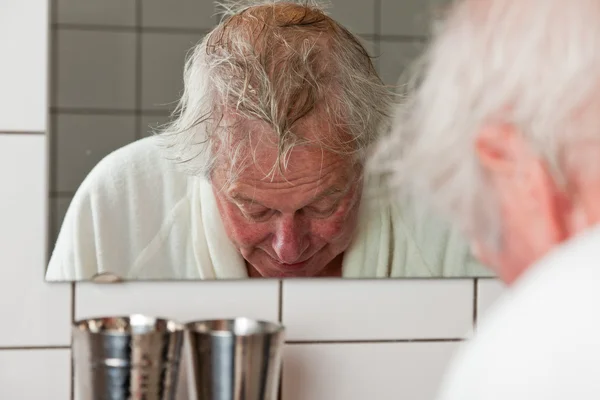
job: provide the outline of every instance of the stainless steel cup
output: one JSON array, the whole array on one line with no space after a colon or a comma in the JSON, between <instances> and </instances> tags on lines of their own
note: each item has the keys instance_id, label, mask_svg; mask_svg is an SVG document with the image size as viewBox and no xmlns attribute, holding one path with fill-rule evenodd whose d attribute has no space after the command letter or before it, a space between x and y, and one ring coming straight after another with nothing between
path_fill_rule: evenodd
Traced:
<instances>
[{"instance_id":1,"label":"stainless steel cup","mask_svg":"<svg viewBox=\"0 0 600 400\"><path fill-rule=\"evenodd\" d=\"M75 321L73 328L73 355L75 379L76 398L83 400L124 400L128 399L161 400L171 400L175 399L183 338L183 325L173 321L141 315L106 317Z\"/></svg>"},{"instance_id":2,"label":"stainless steel cup","mask_svg":"<svg viewBox=\"0 0 600 400\"><path fill-rule=\"evenodd\" d=\"M245 318L197 321L186 324L186 331L193 387L197 400L277 400L284 339L284 327L279 324Z\"/></svg>"}]
</instances>

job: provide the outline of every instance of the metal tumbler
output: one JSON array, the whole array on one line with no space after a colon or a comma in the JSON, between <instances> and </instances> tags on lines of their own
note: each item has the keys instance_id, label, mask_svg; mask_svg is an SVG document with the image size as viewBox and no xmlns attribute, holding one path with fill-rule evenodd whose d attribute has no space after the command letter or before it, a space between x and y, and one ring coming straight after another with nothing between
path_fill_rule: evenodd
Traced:
<instances>
[{"instance_id":1,"label":"metal tumbler","mask_svg":"<svg viewBox=\"0 0 600 400\"><path fill-rule=\"evenodd\" d=\"M278 394L284 338L284 327L279 324L245 318L197 321L186 324L186 331L192 380L192 384L197 400L277 400Z\"/></svg>"},{"instance_id":2,"label":"metal tumbler","mask_svg":"<svg viewBox=\"0 0 600 400\"><path fill-rule=\"evenodd\" d=\"M73 328L73 355L75 379L76 398L83 400L171 400L175 399L183 338L183 325L173 321L141 315L106 317L75 321Z\"/></svg>"}]
</instances>

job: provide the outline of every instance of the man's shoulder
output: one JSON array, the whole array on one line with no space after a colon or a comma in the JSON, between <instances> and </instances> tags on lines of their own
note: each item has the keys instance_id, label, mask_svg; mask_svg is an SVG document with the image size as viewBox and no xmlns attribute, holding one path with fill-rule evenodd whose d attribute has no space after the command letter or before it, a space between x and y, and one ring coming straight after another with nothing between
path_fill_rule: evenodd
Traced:
<instances>
[{"instance_id":1,"label":"man's shoulder","mask_svg":"<svg viewBox=\"0 0 600 400\"><path fill-rule=\"evenodd\" d=\"M599 232L591 231L564 245L549 254L504 293L481 319L475 336L460 352L448 381L447 394L441 399L503 399L556 398L542 396L552 394L575 384L568 379L578 380L596 395L600 395L600 387L594 383L600 371L596 361L600 356L600 317L597 313L597 306L600 302L600 270L597 266L600 240ZM578 372L572 375L575 364Z\"/></svg>"},{"instance_id":2,"label":"man's shoulder","mask_svg":"<svg viewBox=\"0 0 600 400\"><path fill-rule=\"evenodd\" d=\"M118 186L127 187L130 191L136 188L155 187L167 181L171 185L180 186L185 185L188 177L178 169L176 164L170 161L161 147L160 137L153 136L138 140L117 149L107 155L92 169L82 184L80 189L96 188Z\"/></svg>"}]
</instances>

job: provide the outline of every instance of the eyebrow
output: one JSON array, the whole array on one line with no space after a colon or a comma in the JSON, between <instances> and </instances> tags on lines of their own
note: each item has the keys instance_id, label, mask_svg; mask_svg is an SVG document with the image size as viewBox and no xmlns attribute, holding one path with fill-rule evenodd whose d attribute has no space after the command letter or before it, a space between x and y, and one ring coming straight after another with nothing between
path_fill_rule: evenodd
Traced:
<instances>
[{"instance_id":1,"label":"eyebrow","mask_svg":"<svg viewBox=\"0 0 600 400\"><path fill-rule=\"evenodd\" d=\"M347 193L349 189L343 190L333 186L332 186L320 192L317 196L315 196L312 200L310 204L317 202L325 198L330 196L335 195L342 193ZM229 197L236 202L248 203L255 204L267 208L269 208L252 198L250 198L238 193L235 193Z\"/></svg>"}]
</instances>

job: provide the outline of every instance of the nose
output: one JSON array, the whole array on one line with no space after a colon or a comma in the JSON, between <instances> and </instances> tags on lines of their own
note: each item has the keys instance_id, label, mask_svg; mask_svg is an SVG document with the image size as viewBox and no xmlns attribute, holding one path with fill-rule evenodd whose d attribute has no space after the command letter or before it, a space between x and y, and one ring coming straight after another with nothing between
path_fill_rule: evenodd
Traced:
<instances>
[{"instance_id":1,"label":"nose","mask_svg":"<svg viewBox=\"0 0 600 400\"><path fill-rule=\"evenodd\" d=\"M272 246L280 262L290 264L302 261L301 257L308 248L309 242L302 222L296 215L282 215L276 222L277 225L274 233Z\"/></svg>"}]
</instances>

